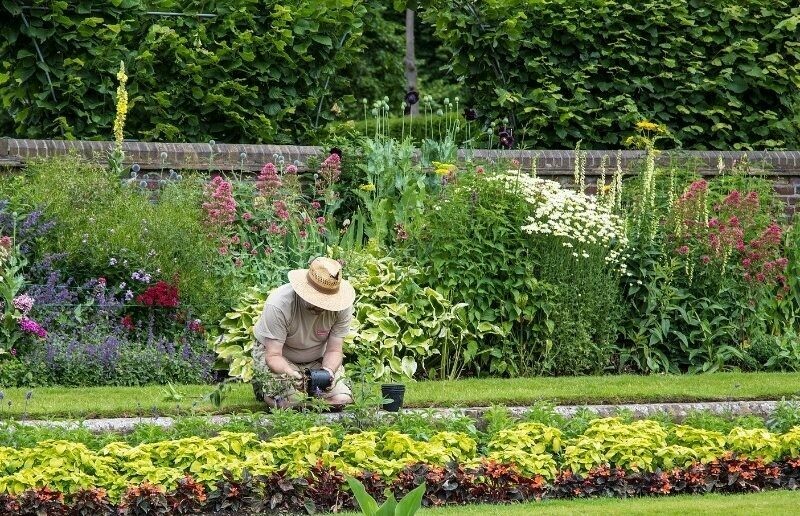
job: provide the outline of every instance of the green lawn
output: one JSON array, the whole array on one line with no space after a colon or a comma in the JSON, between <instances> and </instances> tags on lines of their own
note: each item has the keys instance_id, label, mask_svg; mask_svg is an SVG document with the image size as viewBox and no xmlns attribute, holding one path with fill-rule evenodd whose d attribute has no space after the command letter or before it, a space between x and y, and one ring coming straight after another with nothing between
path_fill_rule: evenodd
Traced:
<instances>
[{"instance_id":1,"label":"green lawn","mask_svg":"<svg viewBox=\"0 0 800 516\"><path fill-rule=\"evenodd\" d=\"M508 516L527 516L532 514L553 515L596 515L600 516L615 515L669 515L706 514L745 515L760 514L771 515L797 514L800 501L800 493L789 491L771 491L771 492L737 495L692 495L669 497L626 499L590 499L567 501L548 501L514 505L480 505L421 510L417 513L421 516L449 516L462 515L487 516L491 515Z\"/></svg>"},{"instance_id":2,"label":"green lawn","mask_svg":"<svg viewBox=\"0 0 800 516\"><path fill-rule=\"evenodd\" d=\"M575 405L608 403L777 399L800 395L800 373L718 373L707 375L683 376L634 376L630 375L586 377L495 379L473 379L445 382L414 382L407 385L406 406L418 407L437 406L449 407L488 406L493 404L527 405L539 400ZM149 386L145 387L53 388L36 388L27 402L24 398L29 389L3 389L4 398L0 403L0 418L19 417L25 414L29 417L46 417L147 416L153 413L168 414L195 412L200 413L214 412L213 407L201 398L212 390L213 386L180 386L176 389L186 396L180 401L164 401L166 387ZM255 402L250 385L236 384L226 398L220 412L259 411L262 407Z\"/></svg>"}]
</instances>

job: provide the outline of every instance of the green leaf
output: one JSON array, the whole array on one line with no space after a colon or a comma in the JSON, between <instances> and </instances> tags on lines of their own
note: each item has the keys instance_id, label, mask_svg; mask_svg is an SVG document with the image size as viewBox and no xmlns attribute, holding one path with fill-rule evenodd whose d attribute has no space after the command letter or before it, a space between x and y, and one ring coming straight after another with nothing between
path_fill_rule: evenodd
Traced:
<instances>
[{"instance_id":1,"label":"green leaf","mask_svg":"<svg viewBox=\"0 0 800 516\"><path fill-rule=\"evenodd\" d=\"M367 493L362 483L353 477L349 476L345 476L351 490L358 503L360 508L365 516L377 516L378 505L374 498Z\"/></svg>"},{"instance_id":2,"label":"green leaf","mask_svg":"<svg viewBox=\"0 0 800 516\"><path fill-rule=\"evenodd\" d=\"M394 514L398 516L413 516L419 509L426 490L426 485L423 483L410 492L402 499L398 503Z\"/></svg>"}]
</instances>

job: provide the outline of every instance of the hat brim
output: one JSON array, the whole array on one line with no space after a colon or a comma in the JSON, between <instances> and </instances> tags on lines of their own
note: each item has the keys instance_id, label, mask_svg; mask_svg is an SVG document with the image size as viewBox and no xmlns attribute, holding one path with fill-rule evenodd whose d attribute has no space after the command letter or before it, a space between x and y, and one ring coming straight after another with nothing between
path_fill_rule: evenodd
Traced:
<instances>
[{"instance_id":1,"label":"hat brim","mask_svg":"<svg viewBox=\"0 0 800 516\"><path fill-rule=\"evenodd\" d=\"M305 301L313 305L329 311L341 311L353 305L356 296L355 291L351 284L346 280L341 281L338 292L331 294L326 294L316 289L308 282L307 277L308 269L299 269L295 270L291 270L288 274L289 281L296 293Z\"/></svg>"}]
</instances>

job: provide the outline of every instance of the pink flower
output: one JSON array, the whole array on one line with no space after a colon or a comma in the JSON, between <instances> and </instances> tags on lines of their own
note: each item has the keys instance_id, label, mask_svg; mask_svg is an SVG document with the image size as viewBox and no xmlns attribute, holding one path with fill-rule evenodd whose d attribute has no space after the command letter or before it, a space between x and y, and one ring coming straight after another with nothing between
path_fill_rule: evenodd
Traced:
<instances>
[{"instance_id":1,"label":"pink flower","mask_svg":"<svg viewBox=\"0 0 800 516\"><path fill-rule=\"evenodd\" d=\"M485 172L485 170L483 166L478 166L476 169L476 174L484 174Z\"/></svg>"},{"instance_id":2,"label":"pink flower","mask_svg":"<svg viewBox=\"0 0 800 516\"><path fill-rule=\"evenodd\" d=\"M701 258L702 263L707 265L708 264L710 263L711 259L708 255L703 255Z\"/></svg>"},{"instance_id":3,"label":"pink flower","mask_svg":"<svg viewBox=\"0 0 800 516\"><path fill-rule=\"evenodd\" d=\"M262 168L256 182L256 187L262 196L269 197L278 191L282 185L282 181L278 175L276 166L272 163L266 163Z\"/></svg>"},{"instance_id":4,"label":"pink flower","mask_svg":"<svg viewBox=\"0 0 800 516\"><path fill-rule=\"evenodd\" d=\"M312 201L314 202L311 202L311 207L316 210L320 209L321 207L321 206L320 202L316 201Z\"/></svg>"},{"instance_id":5,"label":"pink flower","mask_svg":"<svg viewBox=\"0 0 800 516\"><path fill-rule=\"evenodd\" d=\"M235 266L238 268L242 267L243 263L242 259L237 257L234 262Z\"/></svg>"},{"instance_id":6,"label":"pink flower","mask_svg":"<svg viewBox=\"0 0 800 516\"><path fill-rule=\"evenodd\" d=\"M689 249L688 246L685 245L680 247L677 250L678 253L682 255L686 255L689 253Z\"/></svg>"},{"instance_id":7,"label":"pink flower","mask_svg":"<svg viewBox=\"0 0 800 516\"><path fill-rule=\"evenodd\" d=\"M23 315L27 315L34 306L35 300L31 295L23 294L13 299L12 303L15 308L20 311Z\"/></svg>"},{"instance_id":8,"label":"pink flower","mask_svg":"<svg viewBox=\"0 0 800 516\"><path fill-rule=\"evenodd\" d=\"M237 245L240 243L240 239L238 235L234 235L231 239L231 244L236 245Z\"/></svg>"},{"instance_id":9,"label":"pink flower","mask_svg":"<svg viewBox=\"0 0 800 516\"><path fill-rule=\"evenodd\" d=\"M224 256L228 254L229 251L227 246L221 246L218 250L220 254Z\"/></svg>"},{"instance_id":10,"label":"pink flower","mask_svg":"<svg viewBox=\"0 0 800 516\"><path fill-rule=\"evenodd\" d=\"M321 216L316 218L316 222L320 225L324 225L326 221L325 217Z\"/></svg>"},{"instance_id":11,"label":"pink flower","mask_svg":"<svg viewBox=\"0 0 800 516\"><path fill-rule=\"evenodd\" d=\"M12 240L9 236L4 236L0 237L0 247L1 247L7 250L10 250L12 246L13 245Z\"/></svg>"},{"instance_id":12,"label":"pink flower","mask_svg":"<svg viewBox=\"0 0 800 516\"><path fill-rule=\"evenodd\" d=\"M253 217L251 213L249 212L244 212L242 215L242 219L246 221L248 221L252 219Z\"/></svg>"},{"instance_id":13,"label":"pink flower","mask_svg":"<svg viewBox=\"0 0 800 516\"><path fill-rule=\"evenodd\" d=\"M308 234L306 230L300 230L299 232L299 236L304 239L307 238Z\"/></svg>"},{"instance_id":14,"label":"pink flower","mask_svg":"<svg viewBox=\"0 0 800 516\"><path fill-rule=\"evenodd\" d=\"M294 175L297 174L298 170L297 166L294 165L294 164L290 164L286 166L285 173L290 175Z\"/></svg>"}]
</instances>

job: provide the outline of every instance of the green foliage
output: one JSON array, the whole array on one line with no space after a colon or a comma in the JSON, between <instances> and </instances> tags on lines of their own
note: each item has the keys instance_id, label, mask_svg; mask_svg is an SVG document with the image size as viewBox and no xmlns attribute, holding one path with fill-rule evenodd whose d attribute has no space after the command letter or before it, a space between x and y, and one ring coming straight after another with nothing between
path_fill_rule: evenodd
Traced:
<instances>
[{"instance_id":1,"label":"green foliage","mask_svg":"<svg viewBox=\"0 0 800 516\"><path fill-rule=\"evenodd\" d=\"M477 122L466 122L460 113L451 113L447 114L429 116L427 121L424 115L412 116L392 116L386 120L385 126L381 126L387 136L401 142L409 136L413 142L421 142L427 138L431 138L430 127L434 128L433 138L441 140L445 136L444 129L448 124L452 125L456 121L460 122L453 137L457 145L463 146L467 140L472 140L472 147L480 147L488 145L488 135L480 129ZM346 136L351 138L374 135L376 131L376 121L373 117L366 120L358 118L358 113L351 114L348 120L341 122L333 122L326 127L322 137L325 138Z\"/></svg>"},{"instance_id":2,"label":"green foliage","mask_svg":"<svg viewBox=\"0 0 800 516\"><path fill-rule=\"evenodd\" d=\"M370 51L365 44L383 40L378 33L363 41L364 22L371 20L363 0L300 1L287 4L268 0L240 0L210 4L188 0L124 0L111 3L83 0L78 3L10 0L2 3L3 16L12 22L4 24L0 46L0 82L3 104L11 115L0 126L0 133L30 138L60 136L68 138L109 139L115 112L114 104L115 76L121 60L127 64L130 108L125 133L139 139L177 141L276 142L297 140L302 134L333 119L331 89L342 94L352 77L342 73ZM146 15L145 11L210 12L214 17ZM384 62L387 75L391 70L390 61ZM386 38L388 48L397 39ZM37 8L22 10L23 5Z\"/></svg>"},{"instance_id":3,"label":"green foliage","mask_svg":"<svg viewBox=\"0 0 800 516\"><path fill-rule=\"evenodd\" d=\"M241 379L246 382L251 380L254 374L252 352L255 339L253 332L254 325L263 310L268 294L257 287L253 287L242 295L238 303L219 323L223 335L214 339L210 344L218 356L218 367L227 367L229 376Z\"/></svg>"},{"instance_id":4,"label":"green foliage","mask_svg":"<svg viewBox=\"0 0 800 516\"><path fill-rule=\"evenodd\" d=\"M498 0L491 2L430 2L422 17L437 28L435 33L452 57L448 69L468 83L472 103L488 121L509 117L513 126L538 148L571 148L581 139L587 148L619 147L626 130L643 117L666 124L685 148L794 148L800 141L800 124L795 105L800 85L800 49L795 43L800 10L792 1L649 0L635 4L618 0L599 2Z\"/></svg>"},{"instance_id":5,"label":"green foliage","mask_svg":"<svg viewBox=\"0 0 800 516\"><path fill-rule=\"evenodd\" d=\"M531 259L529 241L519 228L527 222L528 207L520 196L508 191L502 183L464 173L454 187L446 188L426 206L425 212L411 232L406 251L421 265L430 286L442 292L450 300L469 303L467 314L468 327L477 334L483 323L500 327L502 336L507 336L515 325L534 335L541 329L541 312L546 306L543 294L546 288L530 272L528 265ZM480 348L471 353L469 367L471 371L498 374L514 374L519 372L520 363L510 341L496 337L484 340Z\"/></svg>"},{"instance_id":6,"label":"green foliage","mask_svg":"<svg viewBox=\"0 0 800 516\"><path fill-rule=\"evenodd\" d=\"M373 379L385 379L412 378L439 353L446 353L452 362L459 365L446 368L443 374L456 372L470 356L477 348L477 339L466 326L466 303L453 304L433 288L420 286L422 277L419 270L399 264L395 259L365 254L357 265L350 267L356 272L349 278L357 293L352 333L346 339L346 353L352 357L370 357L373 361ZM444 357L439 362L444 365Z\"/></svg>"},{"instance_id":7,"label":"green foliage","mask_svg":"<svg viewBox=\"0 0 800 516\"><path fill-rule=\"evenodd\" d=\"M407 494L399 501L396 500L393 493L390 493L388 497L380 507L373 497L367 493L362 483L353 477L347 476L347 482L362 511L365 516L410 516L416 513L421 506L421 502L426 490L425 483L421 484Z\"/></svg>"},{"instance_id":8,"label":"green foliage","mask_svg":"<svg viewBox=\"0 0 800 516\"><path fill-rule=\"evenodd\" d=\"M25 174L15 177L4 190L11 200L11 206L21 211L40 207L44 210L43 218L56 221L56 229L48 233L40 244L41 252L66 253L61 270L63 278L71 277L80 284L89 279L104 277L110 286L125 282L130 284L132 271L145 270L156 278L177 283L182 304L194 308L194 314L213 320L218 318L237 286L213 273L212 265L217 258L214 246L205 236L200 207L202 189L198 181L190 178L164 185L157 202L151 202L150 196L135 187L124 185L104 170L75 157L65 157L29 164Z\"/></svg>"}]
</instances>

